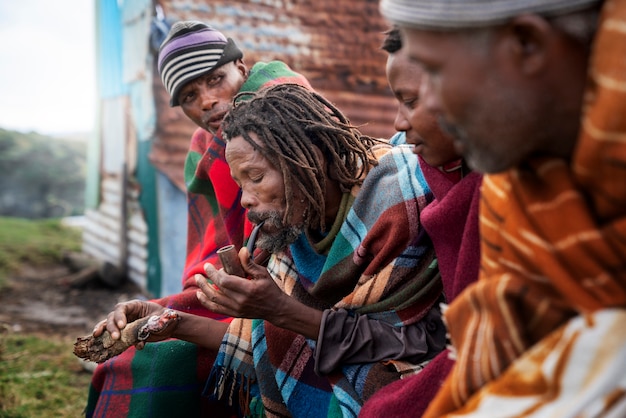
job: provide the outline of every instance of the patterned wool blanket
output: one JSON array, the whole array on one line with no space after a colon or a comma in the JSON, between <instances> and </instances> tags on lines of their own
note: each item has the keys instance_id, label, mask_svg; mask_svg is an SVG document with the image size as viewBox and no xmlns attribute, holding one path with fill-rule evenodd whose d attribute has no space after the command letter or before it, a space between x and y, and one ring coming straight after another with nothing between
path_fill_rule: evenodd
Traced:
<instances>
[{"instance_id":1,"label":"patterned wool blanket","mask_svg":"<svg viewBox=\"0 0 626 418\"><path fill-rule=\"evenodd\" d=\"M457 355L457 362L447 382L427 412L428 417L456 416L525 417L626 416L626 355L626 333L623 325L626 305L626 117L626 0L608 0L603 7L601 25L594 41L581 133L571 165L559 160L534 160L528 170L514 170L498 175L485 176L481 209L482 271L478 282L458 297L445 314Z\"/></svg>"},{"instance_id":2,"label":"patterned wool blanket","mask_svg":"<svg viewBox=\"0 0 626 418\"><path fill-rule=\"evenodd\" d=\"M210 405L201 393L212 366L215 354L187 342L173 340L148 344L144 350L138 351L133 348L97 367L91 382L86 413L87 417L145 417L206 416L209 412L215 416L228 416L219 405ZM232 179L224 155L225 143L219 135L214 135L203 129L197 129L193 135L186 160L184 170L188 193L188 220L187 253L183 276L183 292L153 301L164 306L181 311L225 321L230 319L210 312L199 303L196 296L195 274L204 273L203 265L207 262L220 266L217 249L232 243L240 247L251 230L251 226L240 203L240 189ZM296 83L310 88L308 81L281 62L255 63L240 91L255 91L268 86L281 83Z\"/></svg>"},{"instance_id":3,"label":"patterned wool blanket","mask_svg":"<svg viewBox=\"0 0 626 418\"><path fill-rule=\"evenodd\" d=\"M282 290L308 305L321 309L335 307L361 313L397 326L415 323L421 319L439 299L442 289L432 245L420 223L420 211L432 200L432 195L418 167L417 159L409 147L376 147L379 163L367 176L361 187L356 187L344 197L342 208L328 236L322 242L312 245L304 235L284 253L272 255L268 269ZM206 392L215 397L241 401L243 413L251 416L356 417L364 401L382 386L398 379L403 373L420 366L396 362L383 362L347 365L329 375L320 376L314 373L313 355L315 342L261 320L234 319L224 339Z\"/></svg>"},{"instance_id":4,"label":"patterned wool blanket","mask_svg":"<svg viewBox=\"0 0 626 418\"><path fill-rule=\"evenodd\" d=\"M434 201L424 208L421 213L421 222L433 242L438 261L446 302L450 304L465 287L477 280L480 255L479 247L478 216L482 174L474 172L463 174L463 164L458 162L453 166L448 165L444 168L429 166L420 156L420 166L425 178L435 197ZM442 384L454 363L447 348L435 357L422 371L415 375L389 385L382 389L363 405L359 418L377 418L385 416L397 418L406 418L421 417Z\"/></svg>"}]
</instances>

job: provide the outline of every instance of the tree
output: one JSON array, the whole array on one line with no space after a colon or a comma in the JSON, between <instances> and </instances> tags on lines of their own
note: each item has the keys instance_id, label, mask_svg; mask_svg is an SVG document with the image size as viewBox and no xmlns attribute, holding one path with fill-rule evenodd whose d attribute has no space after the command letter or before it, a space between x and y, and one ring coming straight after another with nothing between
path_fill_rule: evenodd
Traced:
<instances>
[{"instance_id":1,"label":"tree","mask_svg":"<svg viewBox=\"0 0 626 418\"><path fill-rule=\"evenodd\" d=\"M55 218L65 216L82 214L84 210L86 147L84 142L64 140L35 133L22 133L0 129L0 215L34 219L39 218Z\"/></svg>"}]
</instances>

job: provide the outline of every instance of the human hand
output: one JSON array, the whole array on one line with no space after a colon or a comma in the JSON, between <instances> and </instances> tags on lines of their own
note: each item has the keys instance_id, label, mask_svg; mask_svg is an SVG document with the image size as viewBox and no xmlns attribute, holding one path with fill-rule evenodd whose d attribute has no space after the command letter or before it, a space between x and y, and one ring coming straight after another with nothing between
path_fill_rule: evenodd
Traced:
<instances>
[{"instance_id":1,"label":"human hand","mask_svg":"<svg viewBox=\"0 0 626 418\"><path fill-rule=\"evenodd\" d=\"M239 257L243 268L247 274L247 278L227 274L223 269L217 270L213 265L208 263L204 266L206 277L199 274L195 276L196 282L200 289L196 294L202 305L211 311L225 315L241 318L256 318L270 320L277 314L276 305L280 306L280 300L288 296L280 290L265 267L256 263L251 259L248 250L244 247L239 252ZM208 283L207 278L215 284Z\"/></svg>"},{"instance_id":2,"label":"human hand","mask_svg":"<svg viewBox=\"0 0 626 418\"><path fill-rule=\"evenodd\" d=\"M121 335L121 330L125 328L127 324L141 318L162 314L165 308L157 303L138 300L131 300L131 301L119 303L115 306L113 311L108 314L106 319L96 324L92 333L94 337L98 337L106 330L110 333L113 340L119 340Z\"/></svg>"},{"instance_id":3,"label":"human hand","mask_svg":"<svg viewBox=\"0 0 626 418\"><path fill-rule=\"evenodd\" d=\"M178 325L180 318L179 313L172 309L163 309L162 314L158 315L145 316L129 323L121 329L120 335L118 339L113 339L111 333L105 329L97 337L92 334L82 337L78 337L74 345L74 354L80 358L98 363L101 363L109 359L122 353L133 345L138 349L143 349L146 342L153 341L159 341L168 337L157 337L151 338L152 335L160 335L171 334L171 331L166 333L164 330L174 328Z\"/></svg>"}]
</instances>

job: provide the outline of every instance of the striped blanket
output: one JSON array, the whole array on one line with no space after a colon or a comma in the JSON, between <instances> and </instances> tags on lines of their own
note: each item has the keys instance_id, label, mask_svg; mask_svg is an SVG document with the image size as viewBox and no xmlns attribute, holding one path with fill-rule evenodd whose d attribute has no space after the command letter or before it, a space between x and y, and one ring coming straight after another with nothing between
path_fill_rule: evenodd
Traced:
<instances>
[{"instance_id":1,"label":"striped blanket","mask_svg":"<svg viewBox=\"0 0 626 418\"><path fill-rule=\"evenodd\" d=\"M451 303L465 287L477 280L480 256L479 249L478 216L482 174L474 172L462 176L461 170L449 171L428 165L420 156L420 166L426 180L436 199L421 212L421 222L432 240L437 256L446 303ZM454 365L454 361L449 358L449 349L440 353L418 374L386 386L363 405L359 418L378 418L384 416L399 418L421 417Z\"/></svg>"},{"instance_id":2,"label":"striped blanket","mask_svg":"<svg viewBox=\"0 0 626 418\"><path fill-rule=\"evenodd\" d=\"M442 288L432 245L419 221L421 209L432 200L432 195L418 167L417 159L409 147L376 146L379 163L367 176L362 185L344 196L342 207L329 236L313 246L304 235L285 252L271 256L268 269L282 290L306 304L321 309L334 307L368 315L396 326L414 323L422 319L439 298ZM207 385L207 393L216 398L241 401L243 414L251 416L340 417L356 417L363 402L379 388L420 367L399 361L346 365L332 374L320 376L314 372L313 356L315 342L261 320L234 319L223 341L212 376Z\"/></svg>"},{"instance_id":3,"label":"striped blanket","mask_svg":"<svg viewBox=\"0 0 626 418\"><path fill-rule=\"evenodd\" d=\"M491 417L626 417L626 275L626 110L626 0L607 0L603 7L601 25L594 41L581 133L571 165L558 160L536 160L531 163L531 170L517 170L484 177L480 224L482 239L482 271L478 282L458 297L445 314L457 353L457 362L447 382L427 412L428 417L454 416Z\"/></svg>"},{"instance_id":4,"label":"striped blanket","mask_svg":"<svg viewBox=\"0 0 626 418\"><path fill-rule=\"evenodd\" d=\"M171 340L148 344L141 352L131 348L120 355L97 367L91 382L86 413L86 417L156 417L231 416L230 412L221 405L208 403L201 393L212 366L216 354L184 341ZM220 266L217 249L231 243L240 247L251 230L251 226L240 203L240 189L232 179L224 156L225 142L217 135L213 135L203 129L197 129L193 135L185 164L185 179L188 191L188 222L187 255L183 278L183 292L153 301L164 306L181 311L225 321L231 320L206 310L197 300L194 273L204 273L203 265L207 262ZM306 79L279 61L255 64L240 91L255 91L268 86L280 83L295 83L310 87Z\"/></svg>"}]
</instances>

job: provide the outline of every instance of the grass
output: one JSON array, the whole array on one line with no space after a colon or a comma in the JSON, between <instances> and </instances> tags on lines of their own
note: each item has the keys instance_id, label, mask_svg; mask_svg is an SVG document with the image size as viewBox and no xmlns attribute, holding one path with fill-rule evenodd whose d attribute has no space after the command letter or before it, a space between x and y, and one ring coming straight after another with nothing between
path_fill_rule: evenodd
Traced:
<instances>
[{"instance_id":1,"label":"grass","mask_svg":"<svg viewBox=\"0 0 626 418\"><path fill-rule=\"evenodd\" d=\"M86 391L92 376L84 370L71 351L67 349L69 342L57 337L47 336L43 338L35 335L15 334L6 329L0 329L0 418L14 418L81 417L85 403ZM60 262L65 251L79 251L81 242L80 230L63 226L60 220L30 220L0 217L0 290L6 283L9 275L16 272L22 264L27 263L37 266Z\"/></svg>"},{"instance_id":2,"label":"grass","mask_svg":"<svg viewBox=\"0 0 626 418\"><path fill-rule=\"evenodd\" d=\"M57 219L31 220L18 218L0 217L0 290L4 286L8 275L16 272L22 263L29 263L33 265L44 265L61 261L64 251L80 251L81 239L81 233L79 229L66 227Z\"/></svg>"},{"instance_id":3,"label":"grass","mask_svg":"<svg viewBox=\"0 0 626 418\"><path fill-rule=\"evenodd\" d=\"M86 391L91 379L91 374L85 372L68 347L68 341L57 341L30 335L5 333L0 335L0 418L37 418L80 417L83 413L86 397Z\"/></svg>"}]
</instances>

